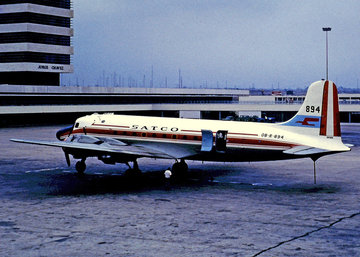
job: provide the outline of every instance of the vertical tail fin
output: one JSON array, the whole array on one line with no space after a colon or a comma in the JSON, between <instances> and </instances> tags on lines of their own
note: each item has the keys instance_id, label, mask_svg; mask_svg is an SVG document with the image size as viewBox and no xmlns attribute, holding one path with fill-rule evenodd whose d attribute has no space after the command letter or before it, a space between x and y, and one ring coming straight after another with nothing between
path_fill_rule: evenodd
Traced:
<instances>
[{"instance_id":1,"label":"vertical tail fin","mask_svg":"<svg viewBox=\"0 0 360 257\"><path fill-rule=\"evenodd\" d=\"M295 116L287 122L281 123L281 125L292 127L300 133L324 136L329 137L341 137L340 124L340 118L338 100L338 94L336 86L332 81L318 81L313 83L312 83L308 89L304 102Z\"/></svg>"}]
</instances>

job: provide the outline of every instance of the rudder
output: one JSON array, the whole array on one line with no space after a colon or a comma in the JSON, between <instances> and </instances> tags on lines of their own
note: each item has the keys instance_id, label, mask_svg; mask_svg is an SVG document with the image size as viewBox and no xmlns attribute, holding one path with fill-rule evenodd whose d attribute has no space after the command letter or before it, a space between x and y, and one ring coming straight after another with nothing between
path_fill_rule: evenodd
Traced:
<instances>
[{"instance_id":1,"label":"rudder","mask_svg":"<svg viewBox=\"0 0 360 257\"><path fill-rule=\"evenodd\" d=\"M330 137L341 136L340 123L340 117L338 101L338 92L335 84L331 81L325 81L324 85L322 105L322 109L320 129L320 135Z\"/></svg>"}]
</instances>

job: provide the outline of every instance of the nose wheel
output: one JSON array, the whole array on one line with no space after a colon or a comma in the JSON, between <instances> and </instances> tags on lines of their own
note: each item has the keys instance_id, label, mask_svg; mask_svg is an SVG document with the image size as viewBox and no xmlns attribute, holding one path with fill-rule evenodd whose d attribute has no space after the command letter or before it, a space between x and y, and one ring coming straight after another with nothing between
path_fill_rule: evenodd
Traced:
<instances>
[{"instance_id":1,"label":"nose wheel","mask_svg":"<svg viewBox=\"0 0 360 257\"><path fill-rule=\"evenodd\" d=\"M84 158L83 160L77 162L75 166L76 171L77 169L78 174L83 175L86 169L86 166Z\"/></svg>"}]
</instances>

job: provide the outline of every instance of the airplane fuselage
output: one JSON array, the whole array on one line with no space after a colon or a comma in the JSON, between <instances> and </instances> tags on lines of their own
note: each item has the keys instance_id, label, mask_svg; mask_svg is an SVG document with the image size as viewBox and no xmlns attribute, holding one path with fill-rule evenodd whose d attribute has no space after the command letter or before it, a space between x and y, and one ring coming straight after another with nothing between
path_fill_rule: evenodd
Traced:
<instances>
[{"instance_id":1,"label":"airplane fuselage","mask_svg":"<svg viewBox=\"0 0 360 257\"><path fill-rule=\"evenodd\" d=\"M131 145L142 146L156 150L160 149L165 152L180 159L238 162L245 161L259 161L289 159L294 157L282 152L294 147L304 145L316 147L320 144L324 144L318 136L306 136L287 131L284 127L278 124L247 122L224 121L166 118L106 114L102 115L96 114L92 115L83 117L77 120L72 131L72 135L88 135L98 137L110 137L121 141ZM214 143L214 149L203 150L205 132L204 134L204 128L212 135L212 139ZM219 139L217 133L223 133Z\"/></svg>"}]
</instances>

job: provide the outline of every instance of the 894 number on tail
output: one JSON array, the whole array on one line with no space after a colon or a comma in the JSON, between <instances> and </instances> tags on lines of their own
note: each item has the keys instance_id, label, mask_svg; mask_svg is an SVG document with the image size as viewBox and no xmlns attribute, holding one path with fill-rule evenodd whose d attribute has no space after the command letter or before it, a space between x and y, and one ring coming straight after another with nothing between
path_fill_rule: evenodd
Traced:
<instances>
[{"instance_id":1,"label":"894 number on tail","mask_svg":"<svg viewBox=\"0 0 360 257\"><path fill-rule=\"evenodd\" d=\"M320 106L308 106L310 105L306 106L306 112L315 113L315 112L320 113Z\"/></svg>"}]
</instances>

